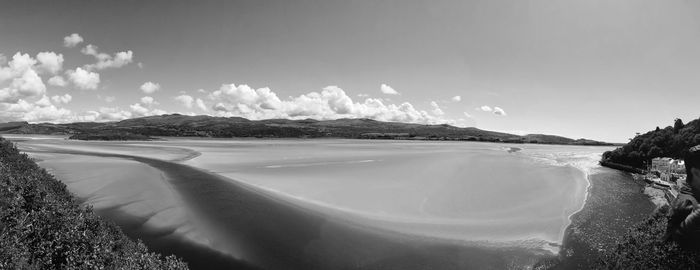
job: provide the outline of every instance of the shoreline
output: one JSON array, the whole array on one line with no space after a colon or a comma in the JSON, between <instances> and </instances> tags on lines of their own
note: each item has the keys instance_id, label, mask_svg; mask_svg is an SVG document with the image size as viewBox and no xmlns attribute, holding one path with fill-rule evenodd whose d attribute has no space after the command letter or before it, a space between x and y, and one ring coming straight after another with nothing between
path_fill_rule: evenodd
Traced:
<instances>
[{"instance_id":1,"label":"shoreline","mask_svg":"<svg viewBox=\"0 0 700 270\"><path fill-rule=\"evenodd\" d=\"M588 269L593 267L597 264L600 257L606 250L613 248L616 241L628 228L646 219L657 208L649 196L641 191L642 185L635 180L630 173L614 169L604 167L589 175L590 184L585 205L581 210L571 216L572 223L566 228L562 249L556 258L544 260L538 263L548 269Z\"/></svg>"},{"instance_id":2,"label":"shoreline","mask_svg":"<svg viewBox=\"0 0 700 270\"><path fill-rule=\"evenodd\" d=\"M575 215L584 210L588 202L588 200L591 194L591 189L593 184L591 178L592 173L582 170L584 177L586 181L586 185L583 202L579 208L567 217L568 221L569 221L567 225L561 230L563 231L562 236L560 243L560 252L564 247L567 236L566 233L569 227L573 224L574 220L573 219Z\"/></svg>"}]
</instances>

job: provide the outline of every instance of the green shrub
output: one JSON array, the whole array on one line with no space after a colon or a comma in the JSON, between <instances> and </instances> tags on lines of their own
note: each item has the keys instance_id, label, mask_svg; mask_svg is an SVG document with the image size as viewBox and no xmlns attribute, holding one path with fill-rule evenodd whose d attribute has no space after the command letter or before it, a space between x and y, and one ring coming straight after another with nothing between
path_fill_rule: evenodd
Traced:
<instances>
[{"instance_id":1,"label":"green shrub","mask_svg":"<svg viewBox=\"0 0 700 270\"><path fill-rule=\"evenodd\" d=\"M106 221L95 215L90 207L83 207L68 191L65 185L41 168L26 155L19 152L12 143L0 137L0 269L162 269L187 269L186 264L174 256L163 257L158 254L149 252L143 243L131 240L114 224Z\"/></svg>"}]
</instances>

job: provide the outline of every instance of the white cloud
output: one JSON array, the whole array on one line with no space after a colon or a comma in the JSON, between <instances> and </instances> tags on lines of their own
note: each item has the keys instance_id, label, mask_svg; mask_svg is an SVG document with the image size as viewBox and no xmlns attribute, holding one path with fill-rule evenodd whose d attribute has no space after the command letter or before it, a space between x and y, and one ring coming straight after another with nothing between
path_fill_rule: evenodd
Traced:
<instances>
[{"instance_id":1,"label":"white cloud","mask_svg":"<svg viewBox=\"0 0 700 270\"><path fill-rule=\"evenodd\" d=\"M160 89L160 85L158 83L154 83L149 81L141 85L140 88L143 92L147 94L151 94L159 90Z\"/></svg>"},{"instance_id":2,"label":"white cloud","mask_svg":"<svg viewBox=\"0 0 700 270\"><path fill-rule=\"evenodd\" d=\"M473 116L466 112L463 112L464 115L469 118L473 118Z\"/></svg>"},{"instance_id":3,"label":"white cloud","mask_svg":"<svg viewBox=\"0 0 700 270\"><path fill-rule=\"evenodd\" d=\"M397 91L390 86L385 84L381 84L380 89L382 93L391 95L395 95L399 94Z\"/></svg>"},{"instance_id":4,"label":"white cloud","mask_svg":"<svg viewBox=\"0 0 700 270\"><path fill-rule=\"evenodd\" d=\"M12 104L0 103L0 119L17 120L21 120L31 122L65 122L71 120L71 113L69 109L59 108L51 104L45 96L35 103L30 103L23 99L18 100L17 102Z\"/></svg>"},{"instance_id":5,"label":"white cloud","mask_svg":"<svg viewBox=\"0 0 700 270\"><path fill-rule=\"evenodd\" d=\"M57 54L53 52L39 52L36 57L39 63L39 70L47 71L52 74L56 74L61 70L63 65L64 59L62 54Z\"/></svg>"},{"instance_id":6,"label":"white cloud","mask_svg":"<svg viewBox=\"0 0 700 270\"><path fill-rule=\"evenodd\" d=\"M198 89L197 92L200 93L207 93L207 91L203 89Z\"/></svg>"},{"instance_id":7,"label":"white cloud","mask_svg":"<svg viewBox=\"0 0 700 270\"><path fill-rule=\"evenodd\" d=\"M432 108L432 112L434 115L441 116L445 114L441 109L438 104L434 101L430 101L432 102L430 104Z\"/></svg>"},{"instance_id":8,"label":"white cloud","mask_svg":"<svg viewBox=\"0 0 700 270\"><path fill-rule=\"evenodd\" d=\"M148 106L152 105L156 105L158 104L153 97L147 96L145 96L140 99L140 101L141 103Z\"/></svg>"},{"instance_id":9,"label":"white cloud","mask_svg":"<svg viewBox=\"0 0 700 270\"><path fill-rule=\"evenodd\" d=\"M203 111L207 111L208 110L203 100L199 98L197 98L195 102L197 107L201 110Z\"/></svg>"},{"instance_id":10,"label":"white cloud","mask_svg":"<svg viewBox=\"0 0 700 270\"><path fill-rule=\"evenodd\" d=\"M92 121L106 120L110 121L127 119L132 117L132 113L128 111L120 110L119 108L101 107L97 112L97 118Z\"/></svg>"},{"instance_id":11,"label":"white cloud","mask_svg":"<svg viewBox=\"0 0 700 270\"><path fill-rule=\"evenodd\" d=\"M100 70L108 68L119 68L133 62L133 52L130 50L121 52L117 52L114 56L104 53L100 53L97 46L89 44L80 51L86 55L91 55L95 57L98 63L93 64L89 64L84 66L86 70L91 70L95 69Z\"/></svg>"},{"instance_id":12,"label":"white cloud","mask_svg":"<svg viewBox=\"0 0 700 270\"><path fill-rule=\"evenodd\" d=\"M21 76L28 70L32 69L37 62L37 61L27 54L22 54L21 52L17 52L12 58L12 59L5 68L4 63L0 66L0 83L5 81L11 79Z\"/></svg>"},{"instance_id":13,"label":"white cloud","mask_svg":"<svg viewBox=\"0 0 700 270\"><path fill-rule=\"evenodd\" d=\"M450 99L454 102L458 102L461 101L461 96L458 95L453 97Z\"/></svg>"},{"instance_id":14,"label":"white cloud","mask_svg":"<svg viewBox=\"0 0 700 270\"><path fill-rule=\"evenodd\" d=\"M140 69L143 69L144 66L142 62L138 62L137 65Z\"/></svg>"},{"instance_id":15,"label":"white cloud","mask_svg":"<svg viewBox=\"0 0 700 270\"><path fill-rule=\"evenodd\" d=\"M74 47L76 46L84 41L82 37L78 34L76 33L71 34L71 35L64 37L64 46L67 47Z\"/></svg>"},{"instance_id":16,"label":"white cloud","mask_svg":"<svg viewBox=\"0 0 700 270\"><path fill-rule=\"evenodd\" d=\"M492 112L493 110L490 106L484 105L476 109L479 110L486 112Z\"/></svg>"},{"instance_id":17,"label":"white cloud","mask_svg":"<svg viewBox=\"0 0 700 270\"><path fill-rule=\"evenodd\" d=\"M505 116L507 115L505 111L502 108L496 107L493 108L493 113L498 115Z\"/></svg>"},{"instance_id":18,"label":"white cloud","mask_svg":"<svg viewBox=\"0 0 700 270\"><path fill-rule=\"evenodd\" d=\"M140 117L145 116L160 115L165 114L168 112L158 109L151 109L144 107L139 103L135 103L135 104L130 105L131 113L132 111L131 115L134 117Z\"/></svg>"},{"instance_id":19,"label":"white cloud","mask_svg":"<svg viewBox=\"0 0 700 270\"><path fill-rule=\"evenodd\" d=\"M67 83L63 77L59 75L57 75L50 78L49 77L48 84L51 85L60 87L64 87L68 84Z\"/></svg>"},{"instance_id":20,"label":"white cloud","mask_svg":"<svg viewBox=\"0 0 700 270\"><path fill-rule=\"evenodd\" d=\"M24 98L34 97L44 95L46 88L42 80L33 69L26 69L20 76L12 78L12 80L8 87L0 88L0 103L15 103Z\"/></svg>"},{"instance_id":21,"label":"white cloud","mask_svg":"<svg viewBox=\"0 0 700 270\"><path fill-rule=\"evenodd\" d=\"M72 100L72 96L69 94L68 94L61 95L55 95L51 97L51 100L55 103L59 104L63 103L64 104L68 103Z\"/></svg>"},{"instance_id":22,"label":"white cloud","mask_svg":"<svg viewBox=\"0 0 700 270\"><path fill-rule=\"evenodd\" d=\"M52 104L49 98L45 94L42 98L35 102L33 103L36 105L42 107L47 107L52 105Z\"/></svg>"},{"instance_id":23,"label":"white cloud","mask_svg":"<svg viewBox=\"0 0 700 270\"><path fill-rule=\"evenodd\" d=\"M181 95L174 97L175 100L187 108L191 108L193 107L194 99L192 96L186 95L182 94L184 95Z\"/></svg>"},{"instance_id":24,"label":"white cloud","mask_svg":"<svg viewBox=\"0 0 700 270\"><path fill-rule=\"evenodd\" d=\"M100 82L100 74L83 69L79 67L75 70L69 70L67 73L70 81L76 86L81 89L87 89L92 90L97 89Z\"/></svg>"},{"instance_id":25,"label":"white cloud","mask_svg":"<svg viewBox=\"0 0 700 270\"><path fill-rule=\"evenodd\" d=\"M239 116L251 119L261 119L278 118L301 119L310 118L324 120L342 118L369 118L382 121L389 121L430 124L454 124L456 121L433 115L423 110L418 110L411 103L391 104L385 104L379 99L369 98L361 102L355 102L341 89L335 86L328 86L320 92L312 92L282 100L272 91L268 88L254 89L246 85L227 84L210 94L208 98L214 102L213 108L217 116Z\"/></svg>"},{"instance_id":26,"label":"white cloud","mask_svg":"<svg viewBox=\"0 0 700 270\"><path fill-rule=\"evenodd\" d=\"M502 108L498 107L493 107L493 108L487 105L485 105L475 109L477 110L487 112L491 112L497 115L504 116L506 116L507 115L505 111Z\"/></svg>"}]
</instances>

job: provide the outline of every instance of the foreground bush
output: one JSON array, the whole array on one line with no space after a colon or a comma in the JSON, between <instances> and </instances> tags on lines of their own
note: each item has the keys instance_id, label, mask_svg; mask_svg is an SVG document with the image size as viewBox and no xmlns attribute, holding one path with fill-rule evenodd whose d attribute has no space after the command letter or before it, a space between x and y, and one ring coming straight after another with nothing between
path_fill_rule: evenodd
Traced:
<instances>
[{"instance_id":1,"label":"foreground bush","mask_svg":"<svg viewBox=\"0 0 700 270\"><path fill-rule=\"evenodd\" d=\"M700 251L687 250L672 242L663 240L667 225L669 208L667 206L660 209L647 220L637 225L622 237L614 249L606 253L601 263L600 268L614 269L700 269Z\"/></svg>"},{"instance_id":2,"label":"foreground bush","mask_svg":"<svg viewBox=\"0 0 700 270\"><path fill-rule=\"evenodd\" d=\"M37 165L25 154L20 154L13 144L0 137L0 269L180 269L187 269L186 263L173 256L163 258L155 253L149 253L143 243L133 241L127 238L116 225L105 221L94 214L90 208L81 206L67 190L65 185Z\"/></svg>"}]
</instances>

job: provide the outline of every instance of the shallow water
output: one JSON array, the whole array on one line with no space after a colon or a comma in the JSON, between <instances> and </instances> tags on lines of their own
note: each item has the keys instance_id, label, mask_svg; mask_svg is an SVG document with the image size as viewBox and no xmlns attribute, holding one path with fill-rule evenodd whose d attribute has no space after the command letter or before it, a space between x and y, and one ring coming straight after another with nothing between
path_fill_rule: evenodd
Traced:
<instances>
[{"instance_id":1,"label":"shallow water","mask_svg":"<svg viewBox=\"0 0 700 270\"><path fill-rule=\"evenodd\" d=\"M193 206L198 199L208 208L206 198L181 198L186 196L165 179L151 179L168 177L137 161L124 161L124 157L88 157L64 151L73 150L104 154L130 155L176 162L225 176L224 181L229 181L260 191L262 195L289 203L295 207L350 224L360 224L370 230L396 233L455 247L463 252L471 247L507 249L518 248L530 250L534 255L557 251L570 216L582 207L586 197L587 175L597 164L600 154L608 148L540 145L517 145L520 151L509 151L513 145L491 143L331 140L229 140L175 139L151 142L83 142L44 139L21 141L20 148L43 160L40 165L48 168L67 183L72 191L85 198L99 210L117 207L130 216L147 217L145 224L150 228L168 228L188 241L209 247L235 257L256 257L245 252L244 240L224 237L227 229L215 220L208 222L203 210ZM337 241L349 241L339 236L346 232L333 226L320 226L336 233L333 237L323 234L323 229L312 234L317 247L340 249ZM382 242L357 240L354 249L378 250L378 246L397 247ZM215 202L221 217L233 204ZM471 257L464 254L442 259L459 261ZM148 178L137 182L120 171ZM495 265L504 261L492 259L478 266ZM308 257L313 246L310 242L302 245ZM528 261L519 253L506 260ZM420 251L421 256L434 258L432 251ZM132 170L118 167L131 162ZM348 264L341 261L337 264L319 263L323 266ZM205 180L198 180L198 186L206 186ZM210 219L220 219L215 212Z\"/></svg>"}]
</instances>

